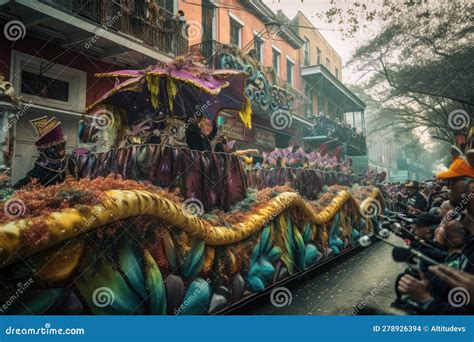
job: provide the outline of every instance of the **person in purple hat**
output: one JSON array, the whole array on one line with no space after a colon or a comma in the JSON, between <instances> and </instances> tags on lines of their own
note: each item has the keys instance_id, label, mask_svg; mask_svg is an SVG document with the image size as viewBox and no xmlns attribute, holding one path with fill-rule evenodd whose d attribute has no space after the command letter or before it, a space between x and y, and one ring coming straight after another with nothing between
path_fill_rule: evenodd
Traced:
<instances>
[{"instance_id":1,"label":"person in purple hat","mask_svg":"<svg viewBox=\"0 0 474 342\"><path fill-rule=\"evenodd\" d=\"M23 179L19 180L12 188L18 189L27 185L36 179L43 185L47 186L64 182L67 176L71 176L78 179L80 175L78 166L74 159L66 153L66 144L67 138L63 133L61 122L54 117L49 119L46 116L30 121L34 127L38 136L37 140L35 144L38 150L40 155L33 167L26 175Z\"/></svg>"}]
</instances>

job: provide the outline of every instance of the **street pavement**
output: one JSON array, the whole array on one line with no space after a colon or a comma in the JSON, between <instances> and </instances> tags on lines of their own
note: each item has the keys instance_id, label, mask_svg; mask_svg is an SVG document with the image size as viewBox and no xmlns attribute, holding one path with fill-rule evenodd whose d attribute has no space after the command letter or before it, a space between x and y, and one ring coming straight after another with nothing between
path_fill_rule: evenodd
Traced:
<instances>
[{"instance_id":1,"label":"street pavement","mask_svg":"<svg viewBox=\"0 0 474 342\"><path fill-rule=\"evenodd\" d=\"M387 308L395 297L394 286L394 281L397 275L405 269L405 263L395 263L391 256L392 246L379 242L364 249L360 249L342 257L302 278L284 285L290 291L292 300L289 305L281 307L272 305L269 293L250 303L229 313L233 315L353 315L367 305L379 308ZM392 242L400 243L400 240L395 237L391 237Z\"/></svg>"}]
</instances>

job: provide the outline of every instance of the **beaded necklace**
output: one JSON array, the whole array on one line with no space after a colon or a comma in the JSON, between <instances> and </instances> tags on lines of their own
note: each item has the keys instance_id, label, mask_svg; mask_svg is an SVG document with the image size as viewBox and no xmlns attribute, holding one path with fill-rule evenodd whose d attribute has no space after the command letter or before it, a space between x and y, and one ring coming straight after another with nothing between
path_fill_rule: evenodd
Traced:
<instances>
[{"instance_id":1,"label":"beaded necklace","mask_svg":"<svg viewBox=\"0 0 474 342\"><path fill-rule=\"evenodd\" d=\"M44 154L42 152L42 157L43 157L47 160L46 164L39 163L37 162L36 164L41 167L49 171L51 171L57 173L61 173L65 172L68 167L69 162L69 158L66 156L60 159L55 159L49 158ZM45 165L53 164L59 161L61 167L63 162L65 162L65 164L63 168L57 169L51 168Z\"/></svg>"}]
</instances>

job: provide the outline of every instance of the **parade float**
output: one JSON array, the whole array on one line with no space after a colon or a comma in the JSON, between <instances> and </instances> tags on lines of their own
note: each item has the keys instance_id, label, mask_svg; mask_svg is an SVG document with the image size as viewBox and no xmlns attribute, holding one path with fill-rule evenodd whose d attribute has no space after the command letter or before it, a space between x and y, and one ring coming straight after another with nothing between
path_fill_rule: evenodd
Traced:
<instances>
[{"instance_id":1,"label":"parade float","mask_svg":"<svg viewBox=\"0 0 474 342\"><path fill-rule=\"evenodd\" d=\"M359 237L377 229L377 217L385 205L378 188L353 185L348 178L345 186L340 185L334 171L310 171L316 176L320 173L319 186L308 195L293 188L294 181L253 186L237 154L190 150L185 145L185 131L196 116L205 116L214 121L223 109L237 112L245 125L251 126L250 103L244 92L247 73L230 70L209 70L190 58L182 58L176 61L137 71L129 70L99 75L118 79L116 86L90 107L79 132L79 139L93 147L75 152L81 178L46 187L33 182L15 193L0 205L0 276L2 280L0 295L5 304L0 311L5 314L213 314L222 313L275 287L310 271L357 246ZM310 160L298 169L311 169Z\"/></svg>"},{"instance_id":2,"label":"parade float","mask_svg":"<svg viewBox=\"0 0 474 342\"><path fill-rule=\"evenodd\" d=\"M359 182L360 178L354 175L351 165L351 161L350 156L346 161L339 163L340 148L336 148L331 154L327 153L327 144L322 144L317 151L306 153L302 147L291 146L283 149L276 148L270 152L263 152L263 166L258 168L254 167L247 170L247 181L250 187L260 189L277 186L286 185L296 190L301 195L307 199L311 200L315 200L325 187L336 185L350 186Z\"/></svg>"}]
</instances>

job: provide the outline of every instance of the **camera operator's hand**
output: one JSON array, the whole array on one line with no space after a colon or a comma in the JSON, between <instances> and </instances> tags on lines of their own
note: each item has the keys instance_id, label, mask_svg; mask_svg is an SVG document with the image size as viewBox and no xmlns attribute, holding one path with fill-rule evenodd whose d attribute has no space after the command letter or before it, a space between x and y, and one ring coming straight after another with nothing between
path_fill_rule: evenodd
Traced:
<instances>
[{"instance_id":1,"label":"camera operator's hand","mask_svg":"<svg viewBox=\"0 0 474 342\"><path fill-rule=\"evenodd\" d=\"M424 278L420 280L406 273L400 280L398 284L398 290L403 293L409 294L412 299L420 303L422 303L432 299L433 298L429 289L428 284L429 282Z\"/></svg>"},{"instance_id":2,"label":"camera operator's hand","mask_svg":"<svg viewBox=\"0 0 474 342\"><path fill-rule=\"evenodd\" d=\"M429 270L438 276L438 277L449 285L455 287L461 287L465 289L469 292L470 296L470 306L474 305L474 275L464 272L442 265L438 265L429 267Z\"/></svg>"},{"instance_id":3,"label":"camera operator's hand","mask_svg":"<svg viewBox=\"0 0 474 342\"><path fill-rule=\"evenodd\" d=\"M420 214L422 212L421 210L416 208L412 206L408 206L408 210L409 214L416 215Z\"/></svg>"}]
</instances>

